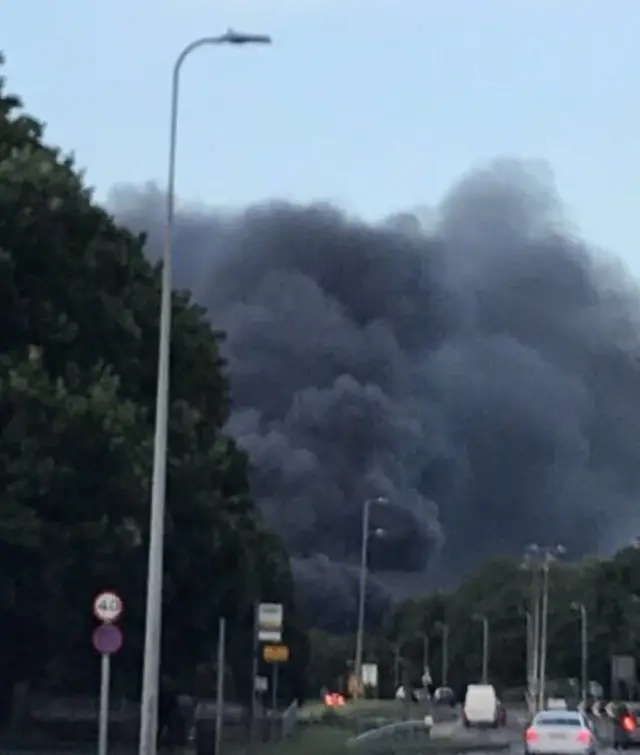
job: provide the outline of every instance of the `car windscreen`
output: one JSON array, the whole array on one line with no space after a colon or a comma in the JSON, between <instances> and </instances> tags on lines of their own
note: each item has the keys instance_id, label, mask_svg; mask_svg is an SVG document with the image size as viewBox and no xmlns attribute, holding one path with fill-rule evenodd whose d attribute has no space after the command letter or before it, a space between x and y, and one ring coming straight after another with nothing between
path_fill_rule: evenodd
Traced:
<instances>
[{"instance_id":1,"label":"car windscreen","mask_svg":"<svg viewBox=\"0 0 640 755\"><path fill-rule=\"evenodd\" d=\"M535 719L533 723L534 726L557 726L580 727L582 726L580 719L576 717L560 716L542 716Z\"/></svg>"}]
</instances>

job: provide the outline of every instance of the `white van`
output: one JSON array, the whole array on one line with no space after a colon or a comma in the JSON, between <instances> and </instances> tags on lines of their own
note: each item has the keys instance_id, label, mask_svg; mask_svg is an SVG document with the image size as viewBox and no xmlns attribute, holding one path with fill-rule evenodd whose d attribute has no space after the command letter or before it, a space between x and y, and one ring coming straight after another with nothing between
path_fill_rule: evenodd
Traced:
<instances>
[{"instance_id":1,"label":"white van","mask_svg":"<svg viewBox=\"0 0 640 755\"><path fill-rule=\"evenodd\" d=\"M465 727L497 727L504 724L504 712L493 685L483 684L470 684L467 688L462 714L463 723Z\"/></svg>"}]
</instances>

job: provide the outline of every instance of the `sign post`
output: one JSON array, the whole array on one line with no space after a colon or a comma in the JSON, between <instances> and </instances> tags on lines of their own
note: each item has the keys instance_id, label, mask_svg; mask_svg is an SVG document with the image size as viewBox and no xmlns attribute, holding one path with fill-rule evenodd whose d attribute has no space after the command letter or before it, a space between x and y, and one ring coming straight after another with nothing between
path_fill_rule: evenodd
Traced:
<instances>
[{"instance_id":1,"label":"sign post","mask_svg":"<svg viewBox=\"0 0 640 755\"><path fill-rule=\"evenodd\" d=\"M121 630L114 623L121 616L123 609L123 602L115 592L103 592L96 597L93 606L93 611L96 618L102 622L93 632L93 646L101 656L101 671L99 717L98 748L98 755L107 755L108 747L108 736L109 716L111 655L118 652L121 648L123 643L123 636Z\"/></svg>"},{"instance_id":2,"label":"sign post","mask_svg":"<svg viewBox=\"0 0 640 755\"><path fill-rule=\"evenodd\" d=\"M275 714L278 708L278 693L279 671L279 663L275 662L272 666L272 709Z\"/></svg>"},{"instance_id":3,"label":"sign post","mask_svg":"<svg viewBox=\"0 0 640 755\"><path fill-rule=\"evenodd\" d=\"M257 652L261 643L275 643L273 644L264 644L262 650L262 657L265 662L272 664L271 689L272 707L273 711L277 711L278 689L278 670L279 664L288 660L289 656L289 648L281 644L282 640L284 611L281 603L260 603L256 606L254 648ZM254 654L253 704L256 705L256 693L258 665L258 652ZM272 723L275 727L275 716Z\"/></svg>"},{"instance_id":4,"label":"sign post","mask_svg":"<svg viewBox=\"0 0 640 755\"><path fill-rule=\"evenodd\" d=\"M288 646L280 644L275 645L265 645L263 648L263 658L265 662L272 665L271 693L272 701L272 711L277 711L278 699L279 667L281 663L286 663L289 659L290 652Z\"/></svg>"},{"instance_id":5,"label":"sign post","mask_svg":"<svg viewBox=\"0 0 640 755\"><path fill-rule=\"evenodd\" d=\"M226 618L220 618L219 623L218 646L217 669L216 700L216 717L215 746L214 755L220 755L222 739L222 731L224 720L224 684L226 656Z\"/></svg>"}]
</instances>

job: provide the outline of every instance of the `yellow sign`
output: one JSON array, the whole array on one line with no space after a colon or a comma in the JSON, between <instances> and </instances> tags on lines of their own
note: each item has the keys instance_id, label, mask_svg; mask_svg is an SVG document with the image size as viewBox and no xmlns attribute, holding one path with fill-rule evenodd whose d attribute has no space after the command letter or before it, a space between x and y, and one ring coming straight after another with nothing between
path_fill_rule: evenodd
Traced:
<instances>
[{"instance_id":1,"label":"yellow sign","mask_svg":"<svg viewBox=\"0 0 640 755\"><path fill-rule=\"evenodd\" d=\"M263 648L263 657L266 663L286 663L289 659L289 647L285 645L265 645Z\"/></svg>"}]
</instances>

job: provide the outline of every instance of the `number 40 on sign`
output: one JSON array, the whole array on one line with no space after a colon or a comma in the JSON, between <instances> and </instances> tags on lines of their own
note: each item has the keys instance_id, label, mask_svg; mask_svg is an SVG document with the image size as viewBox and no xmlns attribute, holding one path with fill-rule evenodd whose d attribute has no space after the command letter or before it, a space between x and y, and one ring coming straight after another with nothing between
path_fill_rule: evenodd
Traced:
<instances>
[{"instance_id":1,"label":"number 40 on sign","mask_svg":"<svg viewBox=\"0 0 640 755\"><path fill-rule=\"evenodd\" d=\"M95 617L100 621L104 623L113 623L119 619L123 611L123 601L117 593L110 591L104 591L97 595L94 601L93 610Z\"/></svg>"}]
</instances>

